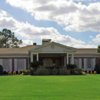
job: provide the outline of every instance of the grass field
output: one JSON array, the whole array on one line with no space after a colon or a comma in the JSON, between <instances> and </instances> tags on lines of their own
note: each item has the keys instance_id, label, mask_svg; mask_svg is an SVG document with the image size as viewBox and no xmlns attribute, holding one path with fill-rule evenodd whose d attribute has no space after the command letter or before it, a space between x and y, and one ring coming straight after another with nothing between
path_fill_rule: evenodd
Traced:
<instances>
[{"instance_id":1,"label":"grass field","mask_svg":"<svg viewBox=\"0 0 100 100\"><path fill-rule=\"evenodd\" d=\"M0 100L100 100L100 75L85 75L81 76L1 76L0 79Z\"/></svg>"}]
</instances>

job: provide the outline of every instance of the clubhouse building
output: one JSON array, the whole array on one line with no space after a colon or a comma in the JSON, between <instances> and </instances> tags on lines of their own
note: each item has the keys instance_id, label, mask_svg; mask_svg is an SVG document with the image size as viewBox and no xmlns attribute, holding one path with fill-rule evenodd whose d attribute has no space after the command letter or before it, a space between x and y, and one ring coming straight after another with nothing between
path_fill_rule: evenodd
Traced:
<instances>
[{"instance_id":1,"label":"clubhouse building","mask_svg":"<svg viewBox=\"0 0 100 100\"><path fill-rule=\"evenodd\" d=\"M95 67L96 64L99 64L100 66L100 53L98 53L96 48L75 48L64 45L54 42L53 42L49 39L43 39L42 41L42 45L38 45L35 43L32 45L27 46L18 48L0 48L0 65L2 65L4 70L5 71L9 72L22 71L28 69L30 67L30 63L36 61L42 61L43 65L43 67L49 66L53 66L53 65L61 67L66 67L67 64L76 64L78 68L81 68L86 71L93 71Z\"/></svg>"}]
</instances>

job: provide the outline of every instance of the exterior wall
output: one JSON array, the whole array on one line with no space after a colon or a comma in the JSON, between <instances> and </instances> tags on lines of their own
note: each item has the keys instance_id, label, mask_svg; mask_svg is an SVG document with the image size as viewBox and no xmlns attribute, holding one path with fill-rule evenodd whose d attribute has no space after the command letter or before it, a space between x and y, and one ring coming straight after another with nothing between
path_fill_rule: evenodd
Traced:
<instances>
[{"instance_id":1,"label":"exterior wall","mask_svg":"<svg viewBox=\"0 0 100 100\"><path fill-rule=\"evenodd\" d=\"M96 64L100 66L100 57L99 57L97 58L96 59Z\"/></svg>"},{"instance_id":2,"label":"exterior wall","mask_svg":"<svg viewBox=\"0 0 100 100\"><path fill-rule=\"evenodd\" d=\"M98 64L100 65L100 54L96 53L97 52L93 53L78 53L78 51L76 55L75 53L75 59L78 59L77 64L78 67L83 69L84 70L91 71L89 70L94 70L95 69L95 65Z\"/></svg>"},{"instance_id":3,"label":"exterior wall","mask_svg":"<svg viewBox=\"0 0 100 100\"><path fill-rule=\"evenodd\" d=\"M4 58L6 59L0 59L0 65L4 66L3 67L4 71L8 71L11 72L12 70L12 59Z\"/></svg>"},{"instance_id":4,"label":"exterior wall","mask_svg":"<svg viewBox=\"0 0 100 100\"><path fill-rule=\"evenodd\" d=\"M14 57L16 58L8 57L10 58L6 57L8 58L0 58L0 65L4 66L3 67L3 70L7 72L11 72L20 71L26 70L29 66L28 62L28 58L26 57L22 58L24 57Z\"/></svg>"},{"instance_id":5,"label":"exterior wall","mask_svg":"<svg viewBox=\"0 0 100 100\"><path fill-rule=\"evenodd\" d=\"M2 65L4 70L5 71L9 72L16 71L21 71L26 70L29 66L28 62L29 64L29 60L28 59L30 58L26 57L14 57L16 58L8 57L10 58L6 57L8 58L0 58L0 65ZM94 70L96 63L100 63L100 59L95 57L75 57L74 61L78 68L82 68L84 70L89 70L87 71ZM49 58L53 59L57 59L58 58L53 58L49 57ZM58 65L62 66L60 64ZM61 64L61 61L58 62L60 62ZM53 57L53 55L51 56ZM62 57L64 58L64 56ZM62 59L64 60L66 59ZM62 61L63 62L65 61Z\"/></svg>"},{"instance_id":6,"label":"exterior wall","mask_svg":"<svg viewBox=\"0 0 100 100\"><path fill-rule=\"evenodd\" d=\"M21 71L26 70L27 63L26 65L27 62L25 58L21 59L16 59L18 58L14 59L14 71L19 71L17 72Z\"/></svg>"},{"instance_id":7,"label":"exterior wall","mask_svg":"<svg viewBox=\"0 0 100 100\"><path fill-rule=\"evenodd\" d=\"M75 59L75 63L79 69L80 68L81 68L86 71L86 70L89 71L94 70L96 62L96 58L94 57L78 57L76 58Z\"/></svg>"}]
</instances>

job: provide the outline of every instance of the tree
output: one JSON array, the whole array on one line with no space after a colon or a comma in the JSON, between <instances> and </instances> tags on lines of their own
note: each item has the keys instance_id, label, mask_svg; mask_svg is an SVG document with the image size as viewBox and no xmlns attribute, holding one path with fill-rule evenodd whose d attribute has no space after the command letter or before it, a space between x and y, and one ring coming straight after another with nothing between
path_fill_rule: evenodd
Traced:
<instances>
[{"instance_id":1,"label":"tree","mask_svg":"<svg viewBox=\"0 0 100 100\"><path fill-rule=\"evenodd\" d=\"M100 45L98 45L97 52L100 53Z\"/></svg>"},{"instance_id":2,"label":"tree","mask_svg":"<svg viewBox=\"0 0 100 100\"><path fill-rule=\"evenodd\" d=\"M22 45L22 40L20 40L16 37L15 36L14 32L13 32L10 30L5 28L5 30L4 28L1 32L0 30L0 48L18 48L21 43Z\"/></svg>"},{"instance_id":3,"label":"tree","mask_svg":"<svg viewBox=\"0 0 100 100\"><path fill-rule=\"evenodd\" d=\"M96 64L95 69L97 73L100 73L100 55L97 59L97 63ZM98 45L97 50L98 53L100 53L100 45Z\"/></svg>"}]
</instances>

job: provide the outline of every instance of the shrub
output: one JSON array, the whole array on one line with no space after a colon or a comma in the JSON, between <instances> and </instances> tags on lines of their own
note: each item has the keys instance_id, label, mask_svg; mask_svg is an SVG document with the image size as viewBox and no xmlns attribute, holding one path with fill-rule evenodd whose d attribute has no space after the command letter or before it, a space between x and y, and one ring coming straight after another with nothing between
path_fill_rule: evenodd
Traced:
<instances>
[{"instance_id":1,"label":"shrub","mask_svg":"<svg viewBox=\"0 0 100 100\"><path fill-rule=\"evenodd\" d=\"M50 74L48 69L43 67L41 67L37 69L34 73L34 75L49 75Z\"/></svg>"},{"instance_id":2,"label":"shrub","mask_svg":"<svg viewBox=\"0 0 100 100\"><path fill-rule=\"evenodd\" d=\"M0 65L0 75L4 74L3 73L3 67L4 66Z\"/></svg>"},{"instance_id":3,"label":"shrub","mask_svg":"<svg viewBox=\"0 0 100 100\"><path fill-rule=\"evenodd\" d=\"M72 75L81 75L83 71L81 70L83 69L76 68L74 69L72 69L71 72Z\"/></svg>"},{"instance_id":4,"label":"shrub","mask_svg":"<svg viewBox=\"0 0 100 100\"><path fill-rule=\"evenodd\" d=\"M74 64L70 64L66 66L68 67L62 68L52 66L44 67L39 65L41 64L37 63L34 63L33 66L35 67L30 67L30 75L69 75L73 74L76 75L82 74L82 70L77 68L78 67Z\"/></svg>"},{"instance_id":5,"label":"shrub","mask_svg":"<svg viewBox=\"0 0 100 100\"><path fill-rule=\"evenodd\" d=\"M51 75L58 75L59 73L59 69L57 68L55 68L51 71Z\"/></svg>"},{"instance_id":6,"label":"shrub","mask_svg":"<svg viewBox=\"0 0 100 100\"><path fill-rule=\"evenodd\" d=\"M62 75L70 75L70 70L66 68L62 68L59 70L59 74Z\"/></svg>"},{"instance_id":7,"label":"shrub","mask_svg":"<svg viewBox=\"0 0 100 100\"><path fill-rule=\"evenodd\" d=\"M51 75L53 74L54 66L48 66L46 67L45 67L49 72L50 76Z\"/></svg>"},{"instance_id":8,"label":"shrub","mask_svg":"<svg viewBox=\"0 0 100 100\"><path fill-rule=\"evenodd\" d=\"M67 64L67 69L74 69L78 67L74 64Z\"/></svg>"},{"instance_id":9,"label":"shrub","mask_svg":"<svg viewBox=\"0 0 100 100\"><path fill-rule=\"evenodd\" d=\"M42 62L36 61L31 63L30 62L30 67L34 69L35 70L37 70L37 67L38 69L41 64L42 66Z\"/></svg>"},{"instance_id":10,"label":"shrub","mask_svg":"<svg viewBox=\"0 0 100 100\"><path fill-rule=\"evenodd\" d=\"M8 72L4 71L3 70L3 75L8 75Z\"/></svg>"},{"instance_id":11,"label":"shrub","mask_svg":"<svg viewBox=\"0 0 100 100\"><path fill-rule=\"evenodd\" d=\"M74 64L68 64L67 67L69 71L70 69L70 74L74 75L78 75L82 74L82 69L76 68L78 67Z\"/></svg>"},{"instance_id":12,"label":"shrub","mask_svg":"<svg viewBox=\"0 0 100 100\"><path fill-rule=\"evenodd\" d=\"M32 68L30 68L30 75L34 75L34 69ZM36 71L36 70L35 69L35 71Z\"/></svg>"},{"instance_id":13,"label":"shrub","mask_svg":"<svg viewBox=\"0 0 100 100\"><path fill-rule=\"evenodd\" d=\"M97 63L95 66L95 69L96 73L100 74L100 67Z\"/></svg>"},{"instance_id":14,"label":"shrub","mask_svg":"<svg viewBox=\"0 0 100 100\"><path fill-rule=\"evenodd\" d=\"M23 73L21 74L25 75L29 75L30 74L30 70L25 70L21 72Z\"/></svg>"}]
</instances>

